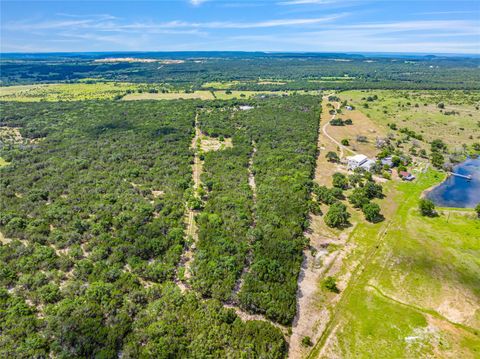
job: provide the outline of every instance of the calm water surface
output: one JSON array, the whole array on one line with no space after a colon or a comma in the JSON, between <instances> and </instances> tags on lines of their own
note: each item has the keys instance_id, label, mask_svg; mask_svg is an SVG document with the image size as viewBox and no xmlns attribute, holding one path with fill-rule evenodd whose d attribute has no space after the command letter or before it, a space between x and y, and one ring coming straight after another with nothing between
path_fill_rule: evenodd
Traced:
<instances>
[{"instance_id":1,"label":"calm water surface","mask_svg":"<svg viewBox=\"0 0 480 359\"><path fill-rule=\"evenodd\" d=\"M454 176L450 176L441 184L430 192L426 197L430 199L438 206L445 207L474 208L480 201L480 158L468 159L466 161L455 167L454 172L465 175L471 175L473 180L469 181L466 179Z\"/></svg>"}]
</instances>

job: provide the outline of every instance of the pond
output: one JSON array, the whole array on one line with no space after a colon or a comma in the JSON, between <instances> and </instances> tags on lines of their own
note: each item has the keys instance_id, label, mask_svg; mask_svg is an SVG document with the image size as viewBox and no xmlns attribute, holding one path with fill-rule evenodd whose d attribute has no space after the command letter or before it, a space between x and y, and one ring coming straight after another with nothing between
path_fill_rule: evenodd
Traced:
<instances>
[{"instance_id":1,"label":"pond","mask_svg":"<svg viewBox=\"0 0 480 359\"><path fill-rule=\"evenodd\" d=\"M444 207L473 208L480 202L480 158L470 158L455 167L453 172L464 175L471 175L472 179L471 180L451 175L442 183L427 194L427 198L433 201L437 206Z\"/></svg>"}]
</instances>

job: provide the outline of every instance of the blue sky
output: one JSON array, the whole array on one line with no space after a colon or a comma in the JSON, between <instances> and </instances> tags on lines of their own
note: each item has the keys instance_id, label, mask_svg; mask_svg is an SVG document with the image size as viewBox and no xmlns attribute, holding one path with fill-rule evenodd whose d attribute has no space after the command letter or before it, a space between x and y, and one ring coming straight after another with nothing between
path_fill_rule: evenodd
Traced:
<instances>
[{"instance_id":1,"label":"blue sky","mask_svg":"<svg viewBox=\"0 0 480 359\"><path fill-rule=\"evenodd\" d=\"M361 52L480 53L480 1L412 0L395 1L365 0L216 0L84 1L65 0L47 1L1 0L1 38L0 48L2 52L115 51L172 51L207 50Z\"/></svg>"}]
</instances>

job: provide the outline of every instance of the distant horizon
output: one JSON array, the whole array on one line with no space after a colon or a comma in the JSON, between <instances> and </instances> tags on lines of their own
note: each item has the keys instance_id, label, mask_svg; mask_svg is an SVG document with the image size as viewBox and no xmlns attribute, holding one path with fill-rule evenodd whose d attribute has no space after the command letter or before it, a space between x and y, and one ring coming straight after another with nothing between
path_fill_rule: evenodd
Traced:
<instances>
[{"instance_id":1,"label":"distant horizon","mask_svg":"<svg viewBox=\"0 0 480 359\"><path fill-rule=\"evenodd\" d=\"M401 56L419 56L426 57L430 56L459 57L469 57L480 58L480 53L458 53L448 52L444 53L424 52L398 52L364 51L277 51L255 50L184 50L180 51L170 50L112 50L110 51L63 51L41 52L4 52L0 51L0 55L59 55L64 54L68 55L81 54L147 54L168 54L211 53L239 53L252 54L256 53L261 54L302 54L345 55L357 55L386 56L392 55Z\"/></svg>"},{"instance_id":2,"label":"distant horizon","mask_svg":"<svg viewBox=\"0 0 480 359\"><path fill-rule=\"evenodd\" d=\"M346 53L469 54L480 55L480 2L475 0L441 1L422 0L414 1L359 0L218 0L106 1L7 0L1 2L0 53L32 53L153 51L160 48L162 52L195 51L297 52Z\"/></svg>"}]
</instances>

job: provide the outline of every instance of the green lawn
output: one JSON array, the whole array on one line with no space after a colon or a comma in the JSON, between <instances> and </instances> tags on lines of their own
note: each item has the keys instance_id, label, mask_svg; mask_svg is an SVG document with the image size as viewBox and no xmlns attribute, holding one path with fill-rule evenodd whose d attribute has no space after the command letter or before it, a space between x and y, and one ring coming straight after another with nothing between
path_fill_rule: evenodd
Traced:
<instances>
[{"instance_id":1,"label":"green lawn","mask_svg":"<svg viewBox=\"0 0 480 359\"><path fill-rule=\"evenodd\" d=\"M390 183L396 193L395 199L399 205L395 215L384 223L375 225L360 223L352 234L351 239L356 245L355 250L347 260L347 265L357 262L350 284L343 293L327 332L332 334L330 340L323 336L312 352L311 357L327 357L333 352L342 357L380 358L449 357L475 358L480 356L480 220L476 219L473 211L439 210L441 216L434 218L420 217L417 208L418 199L423 190L438 182L442 176L430 170L413 183Z\"/></svg>"}]
</instances>

